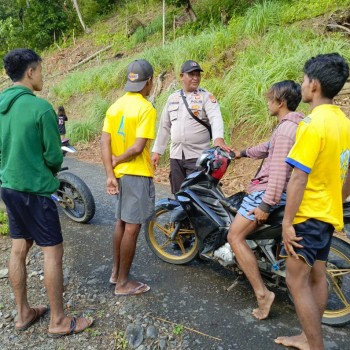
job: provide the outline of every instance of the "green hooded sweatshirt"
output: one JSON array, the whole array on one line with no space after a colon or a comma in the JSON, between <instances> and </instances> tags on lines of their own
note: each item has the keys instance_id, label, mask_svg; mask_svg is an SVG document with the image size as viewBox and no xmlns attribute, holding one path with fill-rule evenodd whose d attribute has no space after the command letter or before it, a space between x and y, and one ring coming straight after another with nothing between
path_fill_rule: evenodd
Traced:
<instances>
[{"instance_id":1,"label":"green hooded sweatshirt","mask_svg":"<svg viewBox=\"0 0 350 350\"><path fill-rule=\"evenodd\" d=\"M57 116L50 103L43 99L36 97L31 90L23 86L17 85L4 90L0 95L0 173L1 187L44 196L49 196L58 189L59 182L55 175L60 169L63 159L60 137L58 132L57 123Z\"/></svg>"}]
</instances>

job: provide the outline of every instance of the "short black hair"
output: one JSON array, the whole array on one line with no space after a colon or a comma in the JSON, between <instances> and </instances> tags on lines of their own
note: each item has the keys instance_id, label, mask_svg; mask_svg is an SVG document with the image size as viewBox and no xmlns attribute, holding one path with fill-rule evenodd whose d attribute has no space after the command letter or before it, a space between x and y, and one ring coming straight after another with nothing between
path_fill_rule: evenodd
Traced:
<instances>
[{"instance_id":1,"label":"short black hair","mask_svg":"<svg viewBox=\"0 0 350 350\"><path fill-rule=\"evenodd\" d=\"M322 96L328 98L333 99L340 91L344 85L349 76L349 68L348 64L344 58L337 53L330 53L328 54L320 54L315 57L310 58L304 65L304 73L309 79L314 80L318 80L321 86L321 90Z\"/></svg>"},{"instance_id":2,"label":"short black hair","mask_svg":"<svg viewBox=\"0 0 350 350\"><path fill-rule=\"evenodd\" d=\"M65 110L63 106L59 106L58 109L58 115L65 115Z\"/></svg>"},{"instance_id":3,"label":"short black hair","mask_svg":"<svg viewBox=\"0 0 350 350\"><path fill-rule=\"evenodd\" d=\"M285 80L280 82L273 84L266 94L267 98L273 99L279 102L286 102L288 110L295 111L301 101L302 97L301 92L301 85L292 80Z\"/></svg>"},{"instance_id":4,"label":"short black hair","mask_svg":"<svg viewBox=\"0 0 350 350\"><path fill-rule=\"evenodd\" d=\"M24 48L20 48L10 51L3 59L4 67L7 74L13 82L21 81L26 71L29 67L36 67L42 60L40 56L37 53L30 49Z\"/></svg>"}]
</instances>

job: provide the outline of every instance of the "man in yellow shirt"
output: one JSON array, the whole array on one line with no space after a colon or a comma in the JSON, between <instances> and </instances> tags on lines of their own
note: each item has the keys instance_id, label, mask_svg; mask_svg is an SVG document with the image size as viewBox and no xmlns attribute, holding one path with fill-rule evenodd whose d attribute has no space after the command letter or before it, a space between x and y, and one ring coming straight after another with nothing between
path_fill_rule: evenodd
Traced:
<instances>
[{"instance_id":1,"label":"man in yellow shirt","mask_svg":"<svg viewBox=\"0 0 350 350\"><path fill-rule=\"evenodd\" d=\"M349 160L350 150L350 122L338 106L333 105L333 99L342 88L349 75L349 67L343 57L336 53L319 55L308 60L304 67L304 80L302 86L302 100L311 105L312 113L299 124L295 143L286 160L294 169L287 188L287 197L285 213L283 221L283 248L280 256L288 257L286 262L288 287L292 295L303 331L300 335L289 337L279 337L274 341L285 346L300 349L324 350L321 324L321 320L328 298L326 275L326 264L334 228L340 230L343 226L343 214L342 203L350 192Z\"/></svg>"},{"instance_id":2,"label":"man in yellow shirt","mask_svg":"<svg viewBox=\"0 0 350 350\"><path fill-rule=\"evenodd\" d=\"M110 283L115 284L115 296L137 295L146 292L151 288L146 284L136 281L129 280L129 273L135 253L137 240L141 225L153 217L155 201L155 190L153 182L153 166L150 153L150 145L155 136L156 111L150 102L145 99L150 94L153 84L153 68L147 60L135 60L128 67L128 78L125 88L126 93L113 104L106 113L101 140L101 148L102 158L106 173L106 182L107 194L116 195L116 223L113 242L114 259Z\"/></svg>"}]
</instances>

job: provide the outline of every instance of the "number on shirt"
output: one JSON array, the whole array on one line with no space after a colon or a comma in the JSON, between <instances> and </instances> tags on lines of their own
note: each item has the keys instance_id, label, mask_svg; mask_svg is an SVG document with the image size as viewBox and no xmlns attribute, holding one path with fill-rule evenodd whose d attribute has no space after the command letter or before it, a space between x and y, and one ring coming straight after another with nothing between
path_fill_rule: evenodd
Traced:
<instances>
[{"instance_id":1,"label":"number on shirt","mask_svg":"<svg viewBox=\"0 0 350 350\"><path fill-rule=\"evenodd\" d=\"M121 135L123 138L123 140L125 136L124 129L124 117L123 115L118 129L118 130L117 134Z\"/></svg>"}]
</instances>

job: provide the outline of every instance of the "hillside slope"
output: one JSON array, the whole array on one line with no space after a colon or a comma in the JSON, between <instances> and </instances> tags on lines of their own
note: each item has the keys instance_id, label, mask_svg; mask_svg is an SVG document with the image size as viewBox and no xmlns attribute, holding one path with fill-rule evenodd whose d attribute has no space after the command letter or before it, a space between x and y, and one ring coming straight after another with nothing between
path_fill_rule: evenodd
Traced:
<instances>
[{"instance_id":1,"label":"hillside slope","mask_svg":"<svg viewBox=\"0 0 350 350\"><path fill-rule=\"evenodd\" d=\"M266 139L274 125L274 120L268 117L263 93L272 83L286 78L300 80L302 76L301 69L305 59L320 52L339 51L350 60L350 50L347 44L349 33L348 24L350 20L349 0L338 1L314 0L285 2L269 1L255 4L236 15L239 9L227 14L230 21L223 23L215 21L215 13L207 0L198 0L192 2L200 14L212 10L212 22L206 25L203 21L196 24L190 23L180 8L169 8L167 14L166 46L161 44L161 8L152 1L136 1L127 9L122 9L94 27L92 34L70 40L71 44L63 43L43 54L45 71L45 85L41 95L49 100L56 107L63 103L70 119L67 124L68 134L80 149L79 157L92 161L100 161L98 140L105 111L114 100L122 94L125 81L125 67L132 59L145 57L154 65L156 76L165 74L154 103L159 116L168 95L179 86L178 74L181 63L190 58L200 61L205 71L201 84L215 93L221 106L226 128L226 140L239 149ZM243 189L258 165L253 160L243 160L235 163L223 181L226 189L230 192ZM350 85L346 85L345 92L335 100L350 117ZM167 181L166 160L163 169L158 170L156 181ZM9 85L9 81L0 77L0 89ZM308 107L301 104L300 109L307 113ZM172 28L172 18L177 24L176 30Z\"/></svg>"}]
</instances>

